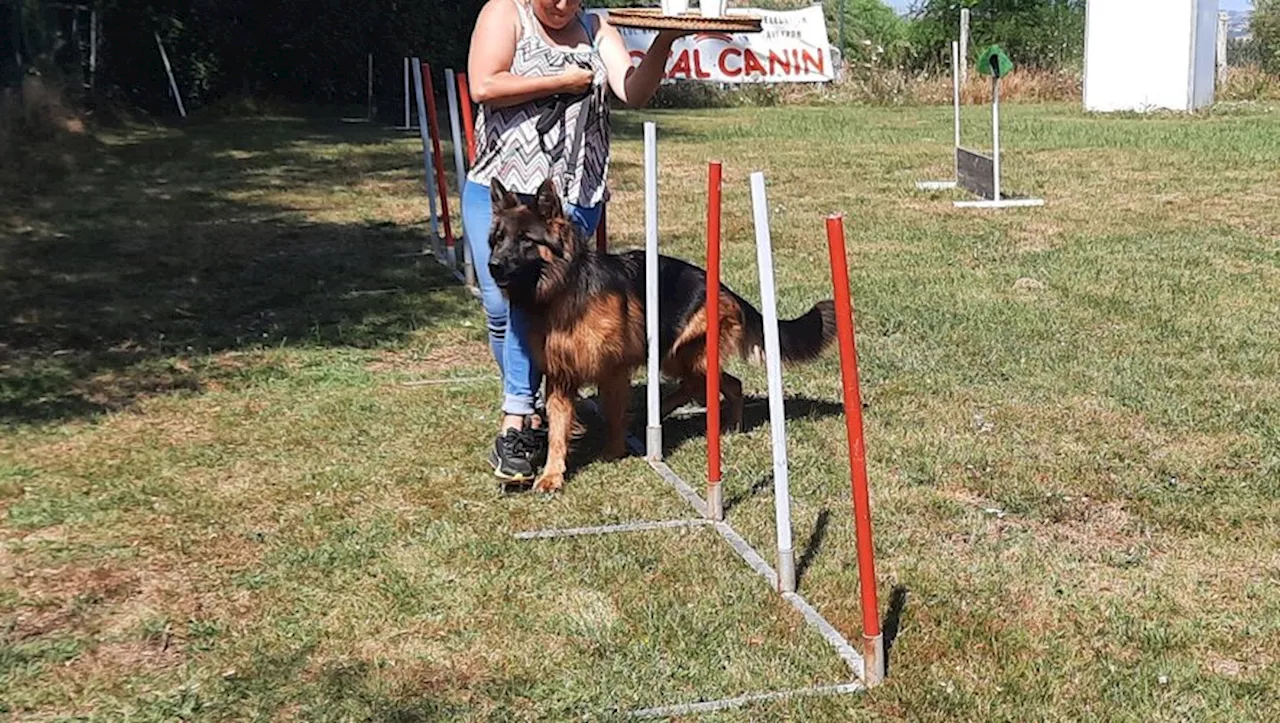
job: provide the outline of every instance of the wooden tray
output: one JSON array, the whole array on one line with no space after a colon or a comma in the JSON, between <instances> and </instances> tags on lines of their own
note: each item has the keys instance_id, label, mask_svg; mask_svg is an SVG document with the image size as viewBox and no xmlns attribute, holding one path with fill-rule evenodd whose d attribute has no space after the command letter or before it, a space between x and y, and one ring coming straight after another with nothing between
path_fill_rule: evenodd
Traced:
<instances>
[{"instance_id":1,"label":"wooden tray","mask_svg":"<svg viewBox=\"0 0 1280 723\"><path fill-rule=\"evenodd\" d=\"M661 9L651 8L618 8L608 10L610 24L620 27L626 27L650 30L680 30L739 33L762 32L762 19L756 16L738 15L705 18L699 12L694 11L675 16L661 14Z\"/></svg>"}]
</instances>

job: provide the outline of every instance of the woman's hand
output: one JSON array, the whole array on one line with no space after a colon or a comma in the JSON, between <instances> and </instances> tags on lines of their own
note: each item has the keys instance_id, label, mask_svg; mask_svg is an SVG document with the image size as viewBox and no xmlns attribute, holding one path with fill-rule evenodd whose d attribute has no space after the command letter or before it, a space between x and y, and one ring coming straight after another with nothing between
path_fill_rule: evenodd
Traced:
<instances>
[{"instance_id":1,"label":"woman's hand","mask_svg":"<svg viewBox=\"0 0 1280 723\"><path fill-rule=\"evenodd\" d=\"M669 50L676 40L689 35L694 34L695 30L666 29L659 32L655 40L655 45L661 44Z\"/></svg>"},{"instance_id":2,"label":"woman's hand","mask_svg":"<svg viewBox=\"0 0 1280 723\"><path fill-rule=\"evenodd\" d=\"M569 65L560 76L562 87L561 92L572 95L580 95L590 89L594 80L594 74L590 71L575 65Z\"/></svg>"}]
</instances>

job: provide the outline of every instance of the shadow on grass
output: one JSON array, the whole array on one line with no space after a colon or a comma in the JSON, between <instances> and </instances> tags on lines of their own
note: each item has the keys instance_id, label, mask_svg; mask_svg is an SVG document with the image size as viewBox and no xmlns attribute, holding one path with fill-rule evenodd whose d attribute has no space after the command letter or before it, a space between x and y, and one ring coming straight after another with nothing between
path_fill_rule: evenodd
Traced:
<instances>
[{"instance_id":1,"label":"shadow on grass","mask_svg":"<svg viewBox=\"0 0 1280 723\"><path fill-rule=\"evenodd\" d=\"M817 517L796 567L796 579L797 585L802 581L808 569L811 565L826 538L830 520L830 511L825 508L820 511Z\"/></svg>"},{"instance_id":2,"label":"shadow on grass","mask_svg":"<svg viewBox=\"0 0 1280 723\"><path fill-rule=\"evenodd\" d=\"M884 640L886 677L891 669L892 650L900 630L902 616L905 610L909 590L904 585L897 585L892 589L887 610L881 625L881 632Z\"/></svg>"},{"instance_id":3,"label":"shadow on grass","mask_svg":"<svg viewBox=\"0 0 1280 723\"><path fill-rule=\"evenodd\" d=\"M567 464L566 480L570 481L590 466L600 462L600 455L604 448L606 432L604 419L592 406L599 403L598 394L575 404L575 419L580 428L571 441ZM690 440L705 436L705 414L700 413L687 416L670 416L663 421L663 442L664 456L669 456ZM826 417L843 413L843 406L838 403L804 397L787 398L784 404L784 414L788 420ZM629 420L628 433L641 441L645 438L646 415L645 385L634 385L628 414ZM742 434L753 430L768 422L767 399L749 396L745 398ZM749 490L725 500L725 512L748 499L772 487L773 477L771 472L755 482ZM510 485L503 488L510 493L528 489L530 485ZM816 542L811 537L810 544L821 545L821 538ZM671 392L672 388L664 388L664 394Z\"/></svg>"},{"instance_id":4,"label":"shadow on grass","mask_svg":"<svg viewBox=\"0 0 1280 723\"><path fill-rule=\"evenodd\" d=\"M215 368L204 361L210 354L284 347L370 347L398 342L413 330L438 324L455 324L476 313L475 303L431 256L405 257L424 248L426 224L403 226L368 218L346 223L310 222L292 197L338 193L367 179L402 182L420 175L420 160L384 129L317 120L254 120L198 124L182 131L136 130L99 146L80 172L0 220L0 363L0 425L68 420L124 408L145 394L200 391Z\"/></svg>"},{"instance_id":5,"label":"shadow on grass","mask_svg":"<svg viewBox=\"0 0 1280 723\"><path fill-rule=\"evenodd\" d=\"M663 421L663 443L664 455L672 454L691 439L706 437L705 413L686 416L672 416ZM819 419L844 414L843 405L837 402L801 396L795 396L784 399L784 418L789 421L800 419ZM721 436L740 433L749 433L769 423L768 398L748 395L744 399L742 429L738 431L725 430ZM633 388L632 408L641 410L637 418L633 413L632 433L643 439L644 433L644 386ZM721 419L726 419L723 409Z\"/></svg>"}]
</instances>

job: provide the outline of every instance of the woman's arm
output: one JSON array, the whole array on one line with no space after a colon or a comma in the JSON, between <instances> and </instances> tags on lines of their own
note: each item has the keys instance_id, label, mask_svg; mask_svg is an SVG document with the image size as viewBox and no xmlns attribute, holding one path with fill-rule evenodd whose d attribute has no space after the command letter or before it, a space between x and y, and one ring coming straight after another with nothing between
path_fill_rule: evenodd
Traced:
<instances>
[{"instance_id":1,"label":"woman's arm","mask_svg":"<svg viewBox=\"0 0 1280 723\"><path fill-rule=\"evenodd\" d=\"M629 107L638 108L647 104L655 93L664 75L666 64L674 41L690 33L685 31L660 31L649 48L639 66L634 66L619 32L600 15L600 52L607 69L609 84L615 95Z\"/></svg>"},{"instance_id":2,"label":"woman's arm","mask_svg":"<svg viewBox=\"0 0 1280 723\"><path fill-rule=\"evenodd\" d=\"M474 101L497 107L507 107L561 93L579 94L590 87L592 75L589 71L570 65L559 75L539 77L518 76L510 72L519 32L519 22L514 4L506 0L491 0L482 8L473 31L468 62L468 78L471 95Z\"/></svg>"}]
</instances>

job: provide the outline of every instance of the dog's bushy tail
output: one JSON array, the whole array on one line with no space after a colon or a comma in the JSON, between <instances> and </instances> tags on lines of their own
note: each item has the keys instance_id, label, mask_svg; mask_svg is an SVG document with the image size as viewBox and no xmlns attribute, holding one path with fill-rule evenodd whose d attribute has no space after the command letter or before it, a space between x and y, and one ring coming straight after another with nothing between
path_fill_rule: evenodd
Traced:
<instances>
[{"instance_id":1,"label":"dog's bushy tail","mask_svg":"<svg viewBox=\"0 0 1280 723\"><path fill-rule=\"evenodd\" d=\"M836 329L834 301L824 300L815 304L805 314L793 319L779 320L779 344L783 362L807 362L819 357L835 337ZM744 358L763 361L765 353L764 331L762 314L750 304L739 298L743 322L743 337L739 349Z\"/></svg>"}]
</instances>

